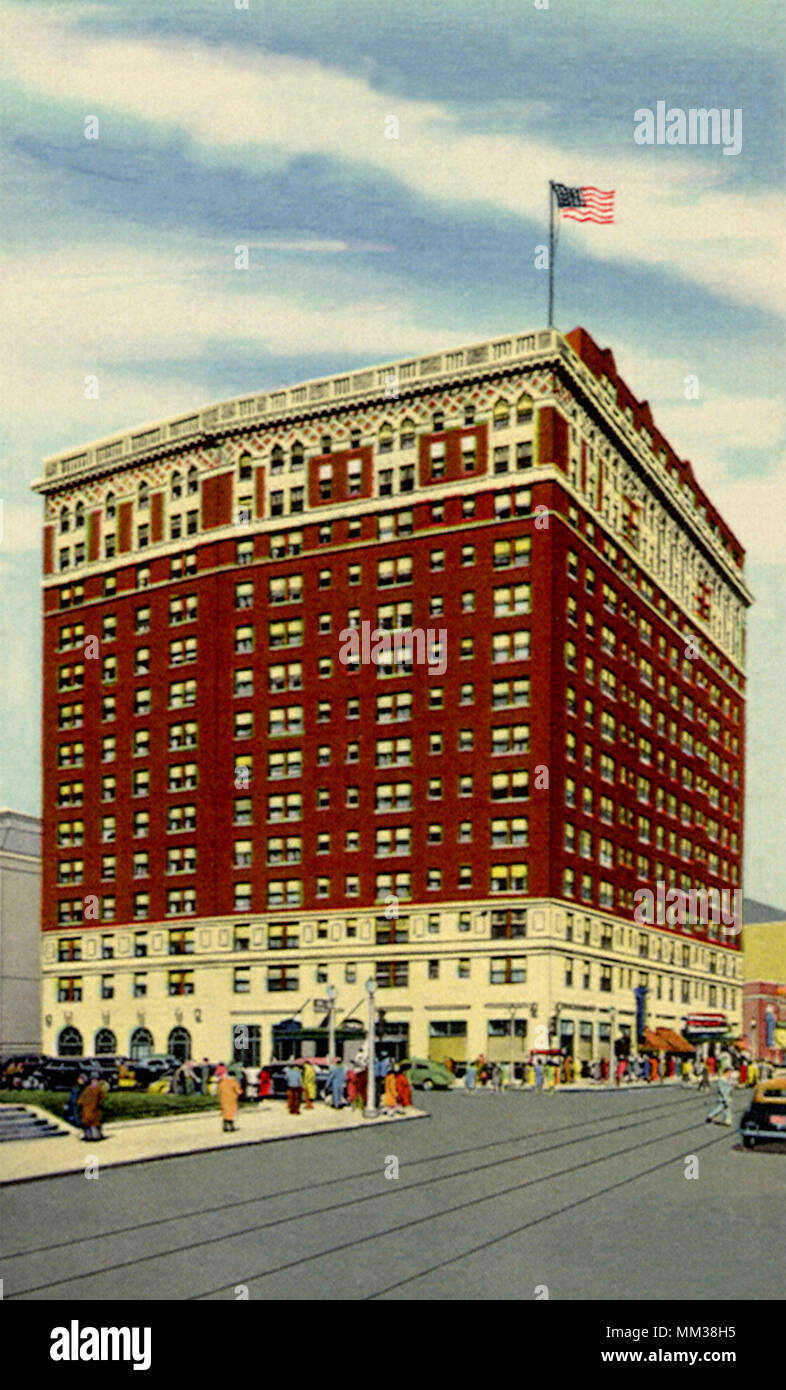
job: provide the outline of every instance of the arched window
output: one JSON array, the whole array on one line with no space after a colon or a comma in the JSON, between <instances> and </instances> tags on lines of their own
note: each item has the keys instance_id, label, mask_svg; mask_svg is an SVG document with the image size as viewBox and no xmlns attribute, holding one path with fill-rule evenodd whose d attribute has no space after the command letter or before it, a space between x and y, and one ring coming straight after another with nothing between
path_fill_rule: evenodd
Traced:
<instances>
[{"instance_id":1,"label":"arched window","mask_svg":"<svg viewBox=\"0 0 786 1390\"><path fill-rule=\"evenodd\" d=\"M171 1030L168 1038L167 1051L181 1062L191 1058L192 1053L190 1032L185 1028L178 1026Z\"/></svg>"},{"instance_id":2,"label":"arched window","mask_svg":"<svg viewBox=\"0 0 786 1390\"><path fill-rule=\"evenodd\" d=\"M107 520L114 520L116 513L116 504L115 495L113 492L109 492L106 497L105 506Z\"/></svg>"},{"instance_id":3,"label":"arched window","mask_svg":"<svg viewBox=\"0 0 786 1390\"><path fill-rule=\"evenodd\" d=\"M75 517L74 521L75 529L82 529L84 526L85 515L84 517L84 504L81 500L76 504L75 513Z\"/></svg>"},{"instance_id":4,"label":"arched window","mask_svg":"<svg viewBox=\"0 0 786 1390\"><path fill-rule=\"evenodd\" d=\"M529 421L532 415L533 409L533 402L531 397L524 393L518 400L516 406L516 415L517 423L525 423Z\"/></svg>"},{"instance_id":5,"label":"arched window","mask_svg":"<svg viewBox=\"0 0 786 1390\"><path fill-rule=\"evenodd\" d=\"M142 482L139 487L138 494L138 506L140 510L149 508L149 490L147 482Z\"/></svg>"},{"instance_id":6,"label":"arched window","mask_svg":"<svg viewBox=\"0 0 786 1390\"><path fill-rule=\"evenodd\" d=\"M170 497L172 501L182 498L182 476L178 470L171 475L170 484Z\"/></svg>"},{"instance_id":7,"label":"arched window","mask_svg":"<svg viewBox=\"0 0 786 1390\"><path fill-rule=\"evenodd\" d=\"M191 466L188 471L187 478L187 494L194 494L198 492L198 471L196 466Z\"/></svg>"},{"instance_id":8,"label":"arched window","mask_svg":"<svg viewBox=\"0 0 786 1390\"><path fill-rule=\"evenodd\" d=\"M284 462L284 452L280 443L273 446L271 457L271 470L273 474L283 472Z\"/></svg>"},{"instance_id":9,"label":"arched window","mask_svg":"<svg viewBox=\"0 0 786 1390\"><path fill-rule=\"evenodd\" d=\"M66 1026L60 1031L57 1041L58 1056L65 1057L83 1056L83 1042L81 1033L74 1026Z\"/></svg>"},{"instance_id":10,"label":"arched window","mask_svg":"<svg viewBox=\"0 0 786 1390\"><path fill-rule=\"evenodd\" d=\"M130 1056L135 1061L144 1061L153 1052L153 1036L148 1028L139 1026L132 1031L130 1039Z\"/></svg>"},{"instance_id":11,"label":"arched window","mask_svg":"<svg viewBox=\"0 0 786 1390\"><path fill-rule=\"evenodd\" d=\"M393 428L389 423L385 423L379 428L378 439L378 448L381 453L392 451L393 445Z\"/></svg>"},{"instance_id":12,"label":"arched window","mask_svg":"<svg viewBox=\"0 0 786 1390\"><path fill-rule=\"evenodd\" d=\"M117 1055L117 1042L115 1033L110 1028L101 1028L96 1031L94 1041L94 1049L95 1055Z\"/></svg>"},{"instance_id":13,"label":"arched window","mask_svg":"<svg viewBox=\"0 0 786 1390\"><path fill-rule=\"evenodd\" d=\"M506 428L509 424L510 412L509 404L504 398L500 398L495 405L493 413L493 425L494 429Z\"/></svg>"},{"instance_id":14,"label":"arched window","mask_svg":"<svg viewBox=\"0 0 786 1390\"><path fill-rule=\"evenodd\" d=\"M416 435L414 422L407 417L402 423L400 427L400 445L401 449L405 449L413 447L415 443L415 435Z\"/></svg>"},{"instance_id":15,"label":"arched window","mask_svg":"<svg viewBox=\"0 0 786 1390\"><path fill-rule=\"evenodd\" d=\"M67 533L70 529L70 514L67 506L62 506L60 513L60 533L62 534Z\"/></svg>"},{"instance_id":16,"label":"arched window","mask_svg":"<svg viewBox=\"0 0 786 1390\"><path fill-rule=\"evenodd\" d=\"M297 440L293 443L291 450L291 467L294 469L302 468L304 464L304 446L301 441Z\"/></svg>"},{"instance_id":17,"label":"arched window","mask_svg":"<svg viewBox=\"0 0 786 1390\"><path fill-rule=\"evenodd\" d=\"M240 482L251 481L253 477L253 459L247 452L240 456L238 464L238 477Z\"/></svg>"}]
</instances>

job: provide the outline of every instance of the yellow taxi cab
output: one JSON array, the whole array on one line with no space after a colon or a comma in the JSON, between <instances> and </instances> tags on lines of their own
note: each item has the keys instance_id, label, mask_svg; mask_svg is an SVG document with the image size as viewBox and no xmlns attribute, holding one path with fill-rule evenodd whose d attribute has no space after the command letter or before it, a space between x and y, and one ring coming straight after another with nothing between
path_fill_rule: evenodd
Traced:
<instances>
[{"instance_id":1,"label":"yellow taxi cab","mask_svg":"<svg viewBox=\"0 0 786 1390\"><path fill-rule=\"evenodd\" d=\"M786 1140L786 1075L779 1075L764 1081L760 1081L756 1087L751 1104L741 1117L740 1124L740 1133L745 1147L752 1149L757 1143L781 1140Z\"/></svg>"}]
</instances>

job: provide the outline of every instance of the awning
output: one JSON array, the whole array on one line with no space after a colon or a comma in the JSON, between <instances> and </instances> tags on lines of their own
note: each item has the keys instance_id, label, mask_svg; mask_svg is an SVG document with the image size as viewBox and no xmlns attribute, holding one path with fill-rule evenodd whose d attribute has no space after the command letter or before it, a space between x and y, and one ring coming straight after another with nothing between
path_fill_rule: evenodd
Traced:
<instances>
[{"instance_id":1,"label":"awning","mask_svg":"<svg viewBox=\"0 0 786 1390\"><path fill-rule=\"evenodd\" d=\"M665 1050L672 1052L679 1053L692 1054L695 1050L694 1046L673 1029L663 1028L657 1031L666 1041L666 1046Z\"/></svg>"},{"instance_id":2,"label":"awning","mask_svg":"<svg viewBox=\"0 0 786 1390\"><path fill-rule=\"evenodd\" d=\"M702 1038L719 1037L725 1037L729 1031L729 1024L725 1014L709 1012L687 1016L684 1020L684 1033L696 1035Z\"/></svg>"},{"instance_id":3,"label":"awning","mask_svg":"<svg viewBox=\"0 0 786 1390\"><path fill-rule=\"evenodd\" d=\"M646 1051L651 1051L675 1053L691 1053L695 1051L694 1047L675 1031L665 1027L660 1027L654 1030L648 1028L645 1032L642 1048Z\"/></svg>"}]
</instances>

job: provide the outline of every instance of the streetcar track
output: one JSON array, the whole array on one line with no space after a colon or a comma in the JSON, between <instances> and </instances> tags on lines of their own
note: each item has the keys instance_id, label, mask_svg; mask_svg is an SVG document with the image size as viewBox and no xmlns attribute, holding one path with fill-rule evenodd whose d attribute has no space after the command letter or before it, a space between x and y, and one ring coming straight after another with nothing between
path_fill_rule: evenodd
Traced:
<instances>
[{"instance_id":1,"label":"streetcar track","mask_svg":"<svg viewBox=\"0 0 786 1390\"><path fill-rule=\"evenodd\" d=\"M354 1195L351 1199L325 1207L283 1216L273 1220L201 1240L121 1261L18 1290L6 1297L14 1298L73 1283L86 1279L166 1258L291 1223L296 1220L311 1219L316 1216L335 1213L345 1207L357 1205L357 1199ZM578 1136L555 1145L547 1145L531 1152L493 1161L480 1167L469 1167L450 1174L441 1174L431 1178L374 1194L363 1200L367 1202L406 1192L410 1193L439 1182L446 1182L492 1168L525 1161L577 1143L590 1142L610 1134L639 1126L639 1120L619 1126L615 1126L610 1132L607 1128L596 1134ZM633 1152L645 1145L639 1144L608 1153L556 1172L531 1179L523 1184L515 1184L511 1187L444 1211L433 1213L414 1222L402 1223L378 1234L384 1235L422 1221L438 1219L443 1215L449 1215L480 1202L507 1195L522 1188L591 1166L606 1159ZM698 1120L685 1127L662 1136L667 1139L694 1130ZM304 1262L330 1254L331 1250L303 1258ZM372 1235L349 1243L350 1245L376 1238ZM275 1268L258 1277L266 1277L268 1273L281 1272ZM656 1107L645 1107L648 1111ZM284 1264L281 1269L290 1267Z\"/></svg>"},{"instance_id":2,"label":"streetcar track","mask_svg":"<svg viewBox=\"0 0 786 1390\"><path fill-rule=\"evenodd\" d=\"M214 1206L197 1208L178 1214L155 1218L106 1231L98 1232L96 1238L103 1240L142 1230L251 1205L302 1194L302 1183L295 1187L221 1203L220 1209ZM461 1149L454 1149L440 1154L407 1160L408 1169L509 1145L526 1143L534 1139L601 1123L613 1117L606 1114L512 1137L491 1141ZM309 1183L309 1191L349 1182L354 1182L379 1176L379 1165L372 1169ZM70 1247L75 1243L73 1238L10 1253L2 1252L0 1258L8 1261ZM672 1100L655 1105L642 1106L626 1114L644 1116L675 1108ZM521 1157L535 1156L539 1153L548 1152L548 1148ZM686 1104L690 1097L681 1097L678 1104ZM615 1126L612 1132L629 1126ZM56 1181L62 1175L52 1175ZM78 1175L64 1174L69 1178ZM583 1136L589 1139L599 1136ZM314 1215L325 1209L317 1209ZM555 1149L561 1145L548 1146Z\"/></svg>"},{"instance_id":3,"label":"streetcar track","mask_svg":"<svg viewBox=\"0 0 786 1390\"><path fill-rule=\"evenodd\" d=\"M614 1158L634 1153L653 1141L649 1141L611 1152L605 1152L596 1158L583 1161L553 1173L545 1174L480 1197L470 1199L455 1206L433 1213L398 1223L393 1227L332 1246L328 1249L295 1259L243 1279L246 1284L284 1272L290 1269L363 1244L455 1214L542 1183L560 1178ZM231 1286L226 1282L214 1288L189 1297L186 1301L195 1301L211 1296ZM693 1132L695 1124L660 1136L665 1140ZM468 1174L479 1170L470 1168ZM522 1160L531 1155L522 1155ZM411 1191L411 1187L401 1190Z\"/></svg>"},{"instance_id":4,"label":"streetcar track","mask_svg":"<svg viewBox=\"0 0 786 1390\"><path fill-rule=\"evenodd\" d=\"M438 1270L480 1253L503 1241L578 1208L600 1197L605 1197L629 1184L669 1166L676 1161L672 1157L622 1179L595 1193L586 1195L562 1206L554 1211L535 1218L498 1236L484 1241L461 1254L450 1256L425 1270L398 1281L366 1297L363 1301L372 1301ZM722 1141L728 1136L718 1135L699 1145L694 1146L697 1153Z\"/></svg>"}]
</instances>

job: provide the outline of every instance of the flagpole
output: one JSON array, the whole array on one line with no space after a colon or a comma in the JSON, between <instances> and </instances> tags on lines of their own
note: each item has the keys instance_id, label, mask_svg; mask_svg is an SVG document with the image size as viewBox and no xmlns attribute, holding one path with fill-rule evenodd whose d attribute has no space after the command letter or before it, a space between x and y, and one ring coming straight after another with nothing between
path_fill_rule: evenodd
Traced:
<instances>
[{"instance_id":1,"label":"flagpole","mask_svg":"<svg viewBox=\"0 0 786 1390\"><path fill-rule=\"evenodd\" d=\"M548 301L548 327L553 328L554 271L554 184L550 179L549 184L549 278Z\"/></svg>"}]
</instances>

